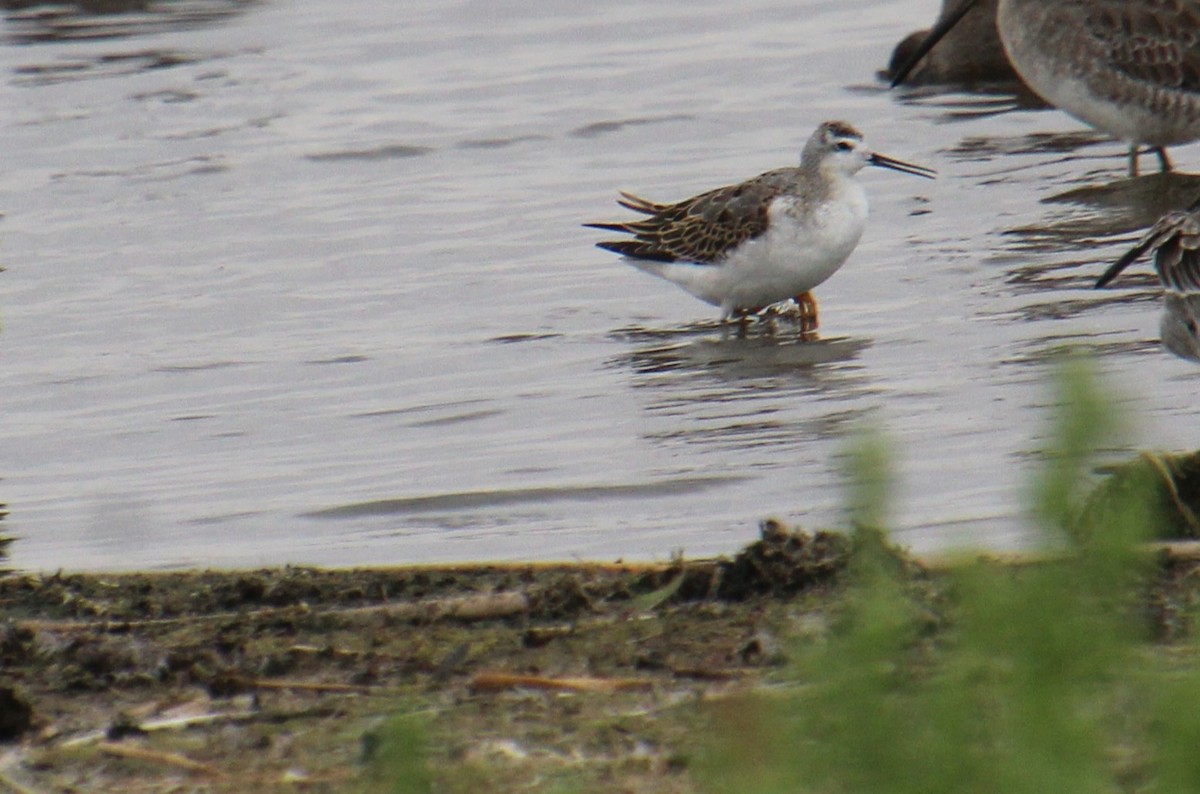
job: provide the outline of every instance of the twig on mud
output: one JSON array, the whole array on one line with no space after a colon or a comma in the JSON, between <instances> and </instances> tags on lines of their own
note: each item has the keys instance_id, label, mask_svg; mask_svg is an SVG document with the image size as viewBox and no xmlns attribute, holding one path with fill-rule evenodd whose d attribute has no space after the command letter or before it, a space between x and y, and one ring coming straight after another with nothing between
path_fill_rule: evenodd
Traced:
<instances>
[{"instance_id":1,"label":"twig on mud","mask_svg":"<svg viewBox=\"0 0 1200 794\"><path fill-rule=\"evenodd\" d=\"M237 678L235 683L248 689L262 689L300 691L319 693L367 694L380 691L384 688L365 685L287 680Z\"/></svg>"},{"instance_id":2,"label":"twig on mud","mask_svg":"<svg viewBox=\"0 0 1200 794\"><path fill-rule=\"evenodd\" d=\"M211 723L227 721L240 721L260 717L260 712L246 710L233 712L211 712L202 714L151 720L137 723L138 731L146 733L184 728ZM88 732L63 741L55 745L55 749L69 749L104 741L110 733L106 729Z\"/></svg>"},{"instance_id":3,"label":"twig on mud","mask_svg":"<svg viewBox=\"0 0 1200 794\"><path fill-rule=\"evenodd\" d=\"M383 617L404 620L433 621L451 619L469 621L502 618L524 613L530 609L531 600L525 592L500 592L441 598L415 602L384 603L355 607L314 610L306 605L258 609L245 612L227 612L136 620L103 619L89 620L27 620L14 622L18 628L35 631L120 631L201 623L295 617L330 617L348 619Z\"/></svg>"},{"instance_id":4,"label":"twig on mud","mask_svg":"<svg viewBox=\"0 0 1200 794\"><path fill-rule=\"evenodd\" d=\"M134 745L129 745L113 742L106 741L98 743L97 748L103 753L124 758L171 766L192 773L222 779L226 777L225 773L212 765L197 761L181 754L154 750Z\"/></svg>"},{"instance_id":5,"label":"twig on mud","mask_svg":"<svg viewBox=\"0 0 1200 794\"><path fill-rule=\"evenodd\" d=\"M563 691L607 693L626 691L649 690L653 688L654 682L649 679L617 678L613 679L589 677L566 677L558 678L530 675L522 675L497 672L483 672L476 675L469 684L469 689L475 692L494 692L517 688L522 688Z\"/></svg>"},{"instance_id":6,"label":"twig on mud","mask_svg":"<svg viewBox=\"0 0 1200 794\"><path fill-rule=\"evenodd\" d=\"M328 716L334 712L327 709L305 709L295 712L246 710L227 712L211 712L203 714L152 720L138 723L137 727L140 732L149 733L187 728L207 724L225 722L281 722L294 719L306 719L315 716ZM108 730L97 730L73 737L56 745L52 745L53 749L69 749L103 741L109 737Z\"/></svg>"}]
</instances>

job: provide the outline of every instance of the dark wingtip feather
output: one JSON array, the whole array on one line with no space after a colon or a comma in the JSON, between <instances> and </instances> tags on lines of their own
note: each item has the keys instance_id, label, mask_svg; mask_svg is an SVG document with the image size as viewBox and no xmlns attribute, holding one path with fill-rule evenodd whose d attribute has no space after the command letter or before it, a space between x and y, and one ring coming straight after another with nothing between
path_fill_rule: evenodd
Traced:
<instances>
[{"instance_id":1,"label":"dark wingtip feather","mask_svg":"<svg viewBox=\"0 0 1200 794\"><path fill-rule=\"evenodd\" d=\"M631 203L624 200L618 200L617 203L621 206L630 210L649 215L654 215L660 210L644 205Z\"/></svg>"},{"instance_id":2,"label":"dark wingtip feather","mask_svg":"<svg viewBox=\"0 0 1200 794\"><path fill-rule=\"evenodd\" d=\"M676 257L666 252L653 248L646 243L633 240L626 241L603 241L596 243L596 247L631 258L655 261L670 262L676 261Z\"/></svg>"},{"instance_id":3,"label":"dark wingtip feather","mask_svg":"<svg viewBox=\"0 0 1200 794\"><path fill-rule=\"evenodd\" d=\"M635 241L601 241L596 243L596 247L624 256L635 256L635 252L638 248L641 245Z\"/></svg>"},{"instance_id":4,"label":"dark wingtip feather","mask_svg":"<svg viewBox=\"0 0 1200 794\"><path fill-rule=\"evenodd\" d=\"M619 205L628 209L645 214L653 215L666 209L666 205L659 204L640 197L634 194L624 191L620 191L621 198L616 201Z\"/></svg>"},{"instance_id":5,"label":"dark wingtip feather","mask_svg":"<svg viewBox=\"0 0 1200 794\"><path fill-rule=\"evenodd\" d=\"M619 222L588 222L582 224L583 227L590 228L594 228L609 231L632 233L626 226L626 224Z\"/></svg>"}]
</instances>

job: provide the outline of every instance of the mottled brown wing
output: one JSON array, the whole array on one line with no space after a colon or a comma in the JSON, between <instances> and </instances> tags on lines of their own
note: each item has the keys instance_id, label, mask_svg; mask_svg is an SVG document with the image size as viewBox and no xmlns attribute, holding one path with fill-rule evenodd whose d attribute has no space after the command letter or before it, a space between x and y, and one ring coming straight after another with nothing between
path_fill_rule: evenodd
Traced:
<instances>
[{"instance_id":1,"label":"mottled brown wing","mask_svg":"<svg viewBox=\"0 0 1200 794\"><path fill-rule=\"evenodd\" d=\"M1152 238L1152 246L1156 247L1155 264L1163 287L1183 293L1200 293L1200 212L1194 213L1173 213L1161 219L1146 237Z\"/></svg>"},{"instance_id":2,"label":"mottled brown wing","mask_svg":"<svg viewBox=\"0 0 1200 794\"><path fill-rule=\"evenodd\" d=\"M1200 0L1143 0L1136 2L1121 0L1088 0L1087 25L1091 33L1107 51L1114 65L1132 78L1158 86L1200 93Z\"/></svg>"},{"instance_id":3,"label":"mottled brown wing","mask_svg":"<svg viewBox=\"0 0 1200 794\"><path fill-rule=\"evenodd\" d=\"M797 168L773 170L741 183L716 189L674 204L658 204L624 192L619 204L651 216L641 221L584 224L590 227L634 234L633 240L601 241L597 246L629 257L669 262L682 261L704 264L716 263L727 253L745 241L761 235L767 229L769 208L773 199L796 181Z\"/></svg>"},{"instance_id":4,"label":"mottled brown wing","mask_svg":"<svg viewBox=\"0 0 1200 794\"><path fill-rule=\"evenodd\" d=\"M1127 267L1148 251L1154 251L1155 267L1162 285L1167 289L1183 293L1200 293L1200 199L1188 211L1172 212L1159 219L1131 249L1106 270L1096 283L1097 289L1106 286Z\"/></svg>"}]
</instances>

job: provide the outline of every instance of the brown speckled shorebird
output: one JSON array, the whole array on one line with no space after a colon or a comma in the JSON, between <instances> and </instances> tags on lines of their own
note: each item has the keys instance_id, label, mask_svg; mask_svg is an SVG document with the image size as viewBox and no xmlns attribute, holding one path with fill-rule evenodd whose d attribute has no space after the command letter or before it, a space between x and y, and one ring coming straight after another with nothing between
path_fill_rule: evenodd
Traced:
<instances>
[{"instance_id":1,"label":"brown speckled shorebird","mask_svg":"<svg viewBox=\"0 0 1200 794\"><path fill-rule=\"evenodd\" d=\"M1164 289L1180 293L1200 293L1200 197L1187 210L1172 212L1165 215L1142 237L1136 245L1105 271L1095 284L1096 289L1107 285L1128 266L1148 251L1154 252L1156 270Z\"/></svg>"},{"instance_id":2,"label":"brown speckled shorebird","mask_svg":"<svg viewBox=\"0 0 1200 794\"><path fill-rule=\"evenodd\" d=\"M1187 210L1167 213L1141 239L1137 244L1105 271L1095 284L1096 288L1105 287L1128 266L1148 251L1153 252L1157 274L1165 292L1160 331L1163 346L1182 358L1200 361L1200 234L1200 197Z\"/></svg>"},{"instance_id":3,"label":"brown speckled shorebird","mask_svg":"<svg viewBox=\"0 0 1200 794\"><path fill-rule=\"evenodd\" d=\"M800 307L801 330L816 330L818 323L817 304L810 291L830 277L844 263L860 239L869 210L865 193L853 176L867 164L932 178L934 171L872 152L856 129L845 122L831 121L821 124L805 145L799 166L772 170L738 184L718 188L673 204L656 203L624 192L618 204L650 217L637 221L588 223L584 226L632 234L634 239L598 242L597 246L622 255L634 266L674 283L696 297L721 309L723 319L744 319L773 305L793 298Z\"/></svg>"},{"instance_id":4,"label":"brown speckled shorebird","mask_svg":"<svg viewBox=\"0 0 1200 794\"><path fill-rule=\"evenodd\" d=\"M1157 153L1163 172L1172 169L1165 148L1200 139L1200 0L999 0L997 22L1003 46L1020 77L1043 99L1088 124L1130 144L1129 173L1136 176L1138 147L1144 144ZM939 21L926 40L897 71L892 84L899 85L915 65L979 0L966 0L957 12Z\"/></svg>"}]
</instances>

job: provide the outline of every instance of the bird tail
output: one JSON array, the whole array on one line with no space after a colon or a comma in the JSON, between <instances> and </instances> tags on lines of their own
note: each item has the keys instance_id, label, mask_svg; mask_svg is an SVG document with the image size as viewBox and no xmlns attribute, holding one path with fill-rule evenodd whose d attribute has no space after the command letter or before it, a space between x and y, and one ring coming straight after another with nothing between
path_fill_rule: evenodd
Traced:
<instances>
[{"instance_id":1,"label":"bird tail","mask_svg":"<svg viewBox=\"0 0 1200 794\"><path fill-rule=\"evenodd\" d=\"M621 198L616 202L620 205L634 211L640 212L644 214L653 215L661 212L667 209L669 205L662 204L650 201L625 191L620 191Z\"/></svg>"},{"instance_id":2,"label":"bird tail","mask_svg":"<svg viewBox=\"0 0 1200 794\"><path fill-rule=\"evenodd\" d=\"M626 233L635 235L652 231L658 227L649 221L629 221L627 222L590 222L582 225L586 227ZM659 204L642 198L628 192L620 191L621 198L616 202L621 206L648 215L655 215L668 208L668 205Z\"/></svg>"},{"instance_id":3,"label":"bird tail","mask_svg":"<svg viewBox=\"0 0 1200 794\"><path fill-rule=\"evenodd\" d=\"M597 247L610 251L635 260L647 260L651 262L668 263L677 261L677 257L658 248L652 243L634 239L636 240L603 241L596 243ZM628 229L618 228L614 225L604 226L596 224L585 224L599 228L606 228L619 231L629 231Z\"/></svg>"}]
</instances>

